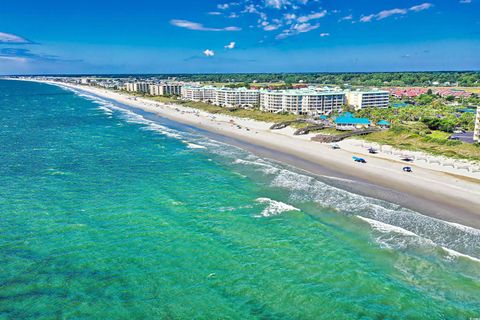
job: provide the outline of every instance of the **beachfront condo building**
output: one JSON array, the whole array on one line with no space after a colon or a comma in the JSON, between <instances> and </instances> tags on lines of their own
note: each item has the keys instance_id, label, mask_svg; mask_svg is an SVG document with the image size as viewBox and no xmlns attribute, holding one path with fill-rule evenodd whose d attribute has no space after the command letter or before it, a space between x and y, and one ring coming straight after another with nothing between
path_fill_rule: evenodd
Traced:
<instances>
[{"instance_id":1,"label":"beachfront condo building","mask_svg":"<svg viewBox=\"0 0 480 320\"><path fill-rule=\"evenodd\" d=\"M346 91L346 97L348 105L352 106L357 110L364 108L387 108L389 105L389 92L387 91L374 90L368 91L362 91L359 90L355 91Z\"/></svg>"},{"instance_id":2,"label":"beachfront condo building","mask_svg":"<svg viewBox=\"0 0 480 320\"><path fill-rule=\"evenodd\" d=\"M133 82L129 83L125 83L124 87L126 91L133 92L149 93L149 85L145 82Z\"/></svg>"},{"instance_id":3,"label":"beachfront condo building","mask_svg":"<svg viewBox=\"0 0 480 320\"><path fill-rule=\"evenodd\" d=\"M275 113L290 113L300 115L308 115L312 116L323 115L327 115L342 108L345 103L345 94L340 91L322 91L306 88L307 89L260 91L260 109L263 111Z\"/></svg>"},{"instance_id":4,"label":"beachfront condo building","mask_svg":"<svg viewBox=\"0 0 480 320\"><path fill-rule=\"evenodd\" d=\"M153 96L164 96L181 95L182 84L176 83L162 83L160 84L153 84L149 85L149 94Z\"/></svg>"},{"instance_id":5,"label":"beachfront condo building","mask_svg":"<svg viewBox=\"0 0 480 320\"><path fill-rule=\"evenodd\" d=\"M215 91L215 99L214 104L219 106L228 107L234 107L251 108L259 105L260 94L260 90L252 90L245 88L240 88L236 89L232 88L222 88Z\"/></svg>"},{"instance_id":6,"label":"beachfront condo building","mask_svg":"<svg viewBox=\"0 0 480 320\"><path fill-rule=\"evenodd\" d=\"M478 143L480 143L480 106L477 107L475 122L474 137L474 141Z\"/></svg>"},{"instance_id":7,"label":"beachfront condo building","mask_svg":"<svg viewBox=\"0 0 480 320\"><path fill-rule=\"evenodd\" d=\"M202 101L211 103L215 103L216 95L215 93L218 89L212 86L183 86L181 89L181 97L183 100L196 101Z\"/></svg>"}]
</instances>

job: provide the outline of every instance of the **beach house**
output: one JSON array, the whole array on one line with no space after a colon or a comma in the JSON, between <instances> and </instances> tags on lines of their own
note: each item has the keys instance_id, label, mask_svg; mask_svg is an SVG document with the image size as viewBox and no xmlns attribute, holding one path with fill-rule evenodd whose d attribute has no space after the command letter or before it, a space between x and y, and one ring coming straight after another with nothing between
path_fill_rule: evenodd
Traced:
<instances>
[{"instance_id":1,"label":"beach house","mask_svg":"<svg viewBox=\"0 0 480 320\"><path fill-rule=\"evenodd\" d=\"M334 122L335 122L336 128L337 130L348 131L360 129L364 129L368 128L372 125L371 121L367 118L357 118L352 115L352 114L348 112L336 118Z\"/></svg>"},{"instance_id":2,"label":"beach house","mask_svg":"<svg viewBox=\"0 0 480 320\"><path fill-rule=\"evenodd\" d=\"M380 120L376 125L378 125L376 126L382 129L389 129L391 127L391 123L388 121L384 120Z\"/></svg>"}]
</instances>

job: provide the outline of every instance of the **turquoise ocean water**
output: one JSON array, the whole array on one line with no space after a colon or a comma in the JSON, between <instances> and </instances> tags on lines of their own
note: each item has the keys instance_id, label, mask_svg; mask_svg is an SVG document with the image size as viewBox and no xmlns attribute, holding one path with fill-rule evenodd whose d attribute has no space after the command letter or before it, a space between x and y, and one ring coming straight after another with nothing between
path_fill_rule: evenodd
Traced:
<instances>
[{"instance_id":1,"label":"turquoise ocean water","mask_svg":"<svg viewBox=\"0 0 480 320\"><path fill-rule=\"evenodd\" d=\"M480 317L480 231L434 219L390 203L350 193L335 186L335 179L317 177L208 138L184 126L144 114L135 113L122 106L77 92L42 84L0 80L0 319L465 319Z\"/></svg>"}]
</instances>

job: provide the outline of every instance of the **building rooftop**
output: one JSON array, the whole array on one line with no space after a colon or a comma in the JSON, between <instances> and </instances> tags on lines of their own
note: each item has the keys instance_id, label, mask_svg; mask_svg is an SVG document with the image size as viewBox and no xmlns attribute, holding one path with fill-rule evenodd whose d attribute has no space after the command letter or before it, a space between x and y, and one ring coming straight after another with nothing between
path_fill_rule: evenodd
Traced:
<instances>
[{"instance_id":1,"label":"building rooftop","mask_svg":"<svg viewBox=\"0 0 480 320\"><path fill-rule=\"evenodd\" d=\"M301 96L309 95L318 96L326 95L339 94L344 94L344 92L340 91L320 91L308 88L304 88L306 89L298 89L276 90L261 90L262 93L265 93L277 95L282 95Z\"/></svg>"},{"instance_id":2,"label":"building rooftop","mask_svg":"<svg viewBox=\"0 0 480 320\"><path fill-rule=\"evenodd\" d=\"M374 93L385 93L389 94L389 91L385 90L375 89L357 89L355 90L348 91L346 92L355 93L367 94Z\"/></svg>"},{"instance_id":3,"label":"building rooftop","mask_svg":"<svg viewBox=\"0 0 480 320\"><path fill-rule=\"evenodd\" d=\"M352 116L345 115L336 118L335 121L336 124L356 124L367 125L371 124L370 120L367 118L356 118Z\"/></svg>"}]
</instances>

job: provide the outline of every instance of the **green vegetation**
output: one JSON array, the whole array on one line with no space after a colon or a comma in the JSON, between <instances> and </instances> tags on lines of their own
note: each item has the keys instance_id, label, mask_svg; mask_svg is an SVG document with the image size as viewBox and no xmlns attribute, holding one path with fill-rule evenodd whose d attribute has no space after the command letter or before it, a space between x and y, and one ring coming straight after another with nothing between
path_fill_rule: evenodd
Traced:
<instances>
[{"instance_id":1,"label":"green vegetation","mask_svg":"<svg viewBox=\"0 0 480 320\"><path fill-rule=\"evenodd\" d=\"M448 135L443 132L433 132L429 135L424 135L412 132L410 129L396 127L391 129L391 130L373 133L361 138L368 141L391 145L395 148L416 151L421 151L432 154L445 156L460 159L474 160L479 161L480 159L480 145L476 144L468 144L457 141L448 140Z\"/></svg>"},{"instance_id":2,"label":"green vegetation","mask_svg":"<svg viewBox=\"0 0 480 320\"><path fill-rule=\"evenodd\" d=\"M382 109L363 109L355 113L358 117L369 117L374 123L384 119L392 123L392 128L387 131L375 133L365 136L364 139L382 144L388 144L400 149L422 151L433 154L463 159L476 160L480 160L480 147L478 144L474 145L448 139L453 131L459 129L467 131L473 131L475 114L471 113L462 113L457 110L465 107L463 106L452 106L446 105L449 99L429 94L418 96L414 102L418 105L410 105L405 107ZM465 103L471 102L475 103L478 98L473 97Z\"/></svg>"},{"instance_id":3,"label":"green vegetation","mask_svg":"<svg viewBox=\"0 0 480 320\"><path fill-rule=\"evenodd\" d=\"M425 130L438 130L451 133L456 129L462 129L466 131L473 131L474 127L474 121L475 115L472 113L462 113L457 110L464 108L461 106L452 106L446 105L442 99L435 96L423 95L417 98L417 105L410 105L405 107L381 109L369 108L363 109L355 113L357 117L365 117L370 118L373 122L377 122L383 119L391 122L393 126L404 124L411 124L417 122L425 124L426 126Z\"/></svg>"},{"instance_id":4,"label":"green vegetation","mask_svg":"<svg viewBox=\"0 0 480 320\"><path fill-rule=\"evenodd\" d=\"M343 86L345 83L354 86L393 86L397 87L408 86L430 86L436 83L443 85L448 83L465 87L469 87L480 86L480 72L470 72L396 72L362 73L277 73L247 74L245 73L239 74L162 74L142 75L142 77L154 77L164 79L172 79L184 81L192 81L218 83L224 85L232 83L243 83L252 84L261 83L268 84L275 83L290 84L303 82L308 83Z\"/></svg>"},{"instance_id":5,"label":"green vegetation","mask_svg":"<svg viewBox=\"0 0 480 320\"><path fill-rule=\"evenodd\" d=\"M233 82L258 83L276 83L280 82L287 83L298 83L301 81L308 83L343 85L347 83L354 86L429 86L436 82L442 85L446 83L455 84L468 87L480 85L480 72L399 72L397 73L391 72L389 73L301 73L255 74L214 74L192 75L178 75L177 78L181 80L206 82L210 81L226 83Z\"/></svg>"}]
</instances>

